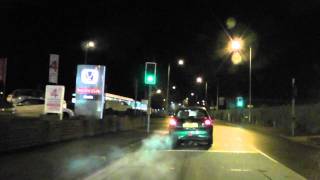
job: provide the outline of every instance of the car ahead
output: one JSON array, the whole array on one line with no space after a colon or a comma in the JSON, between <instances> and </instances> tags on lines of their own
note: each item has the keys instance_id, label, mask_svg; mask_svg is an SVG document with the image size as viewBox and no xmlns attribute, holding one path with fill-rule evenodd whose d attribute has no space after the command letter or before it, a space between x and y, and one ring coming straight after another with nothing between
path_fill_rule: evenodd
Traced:
<instances>
[{"instance_id":1,"label":"car ahead","mask_svg":"<svg viewBox=\"0 0 320 180\"><path fill-rule=\"evenodd\" d=\"M8 102L13 104L17 104L27 99L44 99L44 92L40 90L30 89L17 89L15 90L7 96L7 100Z\"/></svg>"},{"instance_id":2,"label":"car ahead","mask_svg":"<svg viewBox=\"0 0 320 180\"><path fill-rule=\"evenodd\" d=\"M44 114L44 100L40 99L26 99L15 105L14 104L13 113L15 116L24 117L39 117ZM66 118L70 118L74 116L74 112L66 107L66 103L64 103L63 112L63 116Z\"/></svg>"},{"instance_id":3,"label":"car ahead","mask_svg":"<svg viewBox=\"0 0 320 180\"><path fill-rule=\"evenodd\" d=\"M201 107L189 107L183 108L177 110L174 115L170 117L169 122L169 134L173 140L174 146L176 146L183 142L189 141L198 142L205 142L209 146L211 146L213 142L213 129L214 121L209 115L205 108Z\"/></svg>"}]
</instances>

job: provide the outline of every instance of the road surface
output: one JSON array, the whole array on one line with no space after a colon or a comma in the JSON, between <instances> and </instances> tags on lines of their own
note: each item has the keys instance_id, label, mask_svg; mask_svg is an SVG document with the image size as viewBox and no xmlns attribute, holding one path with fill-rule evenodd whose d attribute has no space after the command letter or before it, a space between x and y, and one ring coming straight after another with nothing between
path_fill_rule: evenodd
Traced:
<instances>
[{"instance_id":1,"label":"road surface","mask_svg":"<svg viewBox=\"0 0 320 180\"><path fill-rule=\"evenodd\" d=\"M148 136L141 131L134 131L88 138L42 147L6 154L0 156L0 179L94 179L127 180L146 179L150 180L157 179L172 179L176 180L193 179L287 179L320 179L319 172L319 150L293 143L279 137L265 134L219 122L215 123L214 134L214 145L210 147L187 144L174 149L170 149L170 140L167 136L166 123L164 119L153 120L152 133Z\"/></svg>"}]
</instances>

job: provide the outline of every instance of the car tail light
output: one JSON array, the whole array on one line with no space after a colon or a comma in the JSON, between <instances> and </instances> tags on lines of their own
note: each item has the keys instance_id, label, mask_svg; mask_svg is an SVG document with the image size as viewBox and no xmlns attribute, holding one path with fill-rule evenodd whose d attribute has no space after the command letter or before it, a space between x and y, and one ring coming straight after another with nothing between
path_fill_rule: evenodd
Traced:
<instances>
[{"instance_id":1,"label":"car tail light","mask_svg":"<svg viewBox=\"0 0 320 180\"><path fill-rule=\"evenodd\" d=\"M204 123L207 127L208 126L212 125L212 120L210 119L205 119Z\"/></svg>"},{"instance_id":2,"label":"car tail light","mask_svg":"<svg viewBox=\"0 0 320 180\"><path fill-rule=\"evenodd\" d=\"M170 126L176 126L177 124L177 120L174 118L170 118L169 123Z\"/></svg>"}]
</instances>

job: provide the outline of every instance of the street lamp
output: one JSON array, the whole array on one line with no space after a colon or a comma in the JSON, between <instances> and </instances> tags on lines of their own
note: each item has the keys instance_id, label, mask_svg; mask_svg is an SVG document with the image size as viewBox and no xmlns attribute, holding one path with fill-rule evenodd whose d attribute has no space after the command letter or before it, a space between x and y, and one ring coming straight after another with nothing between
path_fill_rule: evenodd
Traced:
<instances>
[{"instance_id":1,"label":"street lamp","mask_svg":"<svg viewBox=\"0 0 320 180\"><path fill-rule=\"evenodd\" d=\"M252 49L250 45L249 50L249 106L248 104L249 110L249 122L251 122L251 118L252 98L252 66ZM235 38L230 41L232 52L237 53L238 53L239 56L239 51L241 50L243 45L243 41L239 38Z\"/></svg>"},{"instance_id":2,"label":"street lamp","mask_svg":"<svg viewBox=\"0 0 320 180\"><path fill-rule=\"evenodd\" d=\"M197 83L202 83L203 80L202 77L197 77L196 80Z\"/></svg>"},{"instance_id":3,"label":"street lamp","mask_svg":"<svg viewBox=\"0 0 320 180\"><path fill-rule=\"evenodd\" d=\"M208 85L207 81L205 81L205 101L207 104L207 91ZM202 84L203 80L203 78L202 77L198 77L197 76L196 81L198 84Z\"/></svg>"},{"instance_id":4,"label":"street lamp","mask_svg":"<svg viewBox=\"0 0 320 180\"><path fill-rule=\"evenodd\" d=\"M194 96L195 94L193 92L189 95Z\"/></svg>"},{"instance_id":5,"label":"street lamp","mask_svg":"<svg viewBox=\"0 0 320 180\"><path fill-rule=\"evenodd\" d=\"M166 111L168 114L169 106L169 95L170 87L169 89L170 85L170 75L171 71L170 62L168 65L167 77L167 81L166 94L166 100L167 98L166 105ZM184 65L184 61L183 59L179 59L177 63L178 63L179 66L183 66Z\"/></svg>"},{"instance_id":6,"label":"street lamp","mask_svg":"<svg viewBox=\"0 0 320 180\"><path fill-rule=\"evenodd\" d=\"M87 43L86 41L84 45L85 55L84 64L87 64L87 60L88 52L89 49L94 49L95 47L95 42L93 41L87 41Z\"/></svg>"},{"instance_id":7,"label":"street lamp","mask_svg":"<svg viewBox=\"0 0 320 180\"><path fill-rule=\"evenodd\" d=\"M184 60L183 59L179 59L178 61L178 65L184 65Z\"/></svg>"},{"instance_id":8,"label":"street lamp","mask_svg":"<svg viewBox=\"0 0 320 180\"><path fill-rule=\"evenodd\" d=\"M172 86L172 89L175 90L176 88L176 86Z\"/></svg>"},{"instance_id":9,"label":"street lamp","mask_svg":"<svg viewBox=\"0 0 320 180\"><path fill-rule=\"evenodd\" d=\"M161 92L161 89L157 89L156 92L157 94L161 94L162 90Z\"/></svg>"}]
</instances>

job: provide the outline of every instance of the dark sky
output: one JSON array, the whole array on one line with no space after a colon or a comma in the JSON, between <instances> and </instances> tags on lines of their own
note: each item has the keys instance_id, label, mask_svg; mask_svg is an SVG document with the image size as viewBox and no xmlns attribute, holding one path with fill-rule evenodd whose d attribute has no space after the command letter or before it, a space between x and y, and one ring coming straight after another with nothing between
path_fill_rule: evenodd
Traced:
<instances>
[{"instance_id":1,"label":"dark sky","mask_svg":"<svg viewBox=\"0 0 320 180\"><path fill-rule=\"evenodd\" d=\"M265 2L215 1L208 3L195 1L189 2L141 1L137 2L127 1L82 1L75 4L53 4L48 1L25 1L13 0L0 2L0 20L1 24L0 37L0 56L8 57L8 89L45 87L48 77L48 62L50 53L56 53L60 55L61 64L59 78L59 83L67 86L67 91L73 91L75 80L76 65L84 61L84 53L80 46L83 41L91 39L95 40L97 48L88 54L90 64L107 65L107 79L108 91L117 94L133 97L134 93L134 78L138 78L140 82L140 96L144 95L142 80L145 61L157 61L159 68L159 87L163 89L166 82L166 70L168 63L172 63L172 84L176 84L180 95L184 96L192 91L198 92L203 91L199 86L195 85L194 80L197 75L203 75L209 84L209 97L215 100L217 74L219 78L222 96L231 97L239 95L248 96L248 62L235 66L230 63L230 57L226 55L221 56L219 52L227 33L233 36L238 35L251 38L251 45L253 49L253 95L256 100L263 99L287 101L291 93L290 85L292 76L297 79L298 91L298 100L306 102L312 100L317 103L320 99L320 68L319 53L320 27L319 23L320 13L320 2L315 0L305 1L269 1ZM227 29L225 22L230 16L236 19L237 25L232 29ZM185 58L186 64L184 68L180 68L175 65L177 58Z\"/></svg>"}]
</instances>

